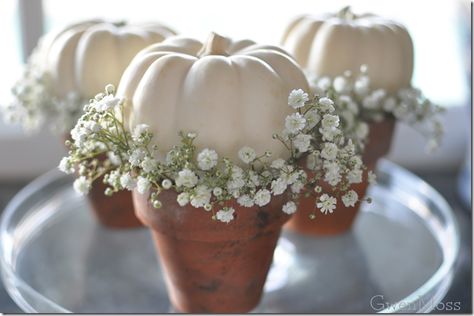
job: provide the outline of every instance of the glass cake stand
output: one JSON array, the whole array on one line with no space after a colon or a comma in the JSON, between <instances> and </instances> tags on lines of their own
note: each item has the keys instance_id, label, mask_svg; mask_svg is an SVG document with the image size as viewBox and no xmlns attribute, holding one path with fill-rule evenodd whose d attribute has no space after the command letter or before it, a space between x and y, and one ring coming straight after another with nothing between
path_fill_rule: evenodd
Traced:
<instances>
[{"instance_id":1,"label":"glass cake stand","mask_svg":"<svg viewBox=\"0 0 474 316\"><path fill-rule=\"evenodd\" d=\"M459 248L459 233L449 205L435 190L414 175L387 161L381 161L378 167L378 184L368 189L374 203L364 205L351 232L337 237L307 237L288 232L283 233L275 252L273 264L266 283L264 297L255 312L281 313L356 312L426 312L436 308L450 286L454 264ZM92 216L86 199L76 194L71 186L73 179L56 171L51 171L34 181L20 192L8 205L3 216L0 229L1 263L3 280L10 295L25 312L140 313L158 313L171 311L162 275L150 234L147 229L111 230L101 227Z\"/></svg>"}]
</instances>

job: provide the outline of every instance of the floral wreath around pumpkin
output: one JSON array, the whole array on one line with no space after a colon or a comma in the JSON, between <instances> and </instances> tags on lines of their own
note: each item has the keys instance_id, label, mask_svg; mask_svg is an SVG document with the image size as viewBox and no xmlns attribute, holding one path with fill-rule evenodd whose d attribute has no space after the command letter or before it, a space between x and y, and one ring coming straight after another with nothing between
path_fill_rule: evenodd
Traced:
<instances>
[{"instance_id":1,"label":"floral wreath around pumpkin","mask_svg":"<svg viewBox=\"0 0 474 316\"><path fill-rule=\"evenodd\" d=\"M288 151L290 157L286 160L280 158L272 159L272 153L267 151L258 152L254 149L246 146L239 150L238 156L245 167L241 167L227 158L221 157L214 149L206 148L198 152L193 142L199 135L193 131L180 131L181 142L173 147L162 161L155 158L159 146L150 144L154 136L146 124L139 124L130 132L124 126L123 110L128 100L114 96L115 88L110 84L84 107L84 113L71 131L71 140L65 142L70 148L69 155L61 160L58 169L69 174L77 172L79 176L74 183L75 190L85 195L89 191L93 182L101 178L108 187L104 193L109 196L120 190L136 190L143 195L150 191L150 202L156 208L161 208L159 193L163 190L176 189L178 205L182 206L191 205L196 208L201 208L212 213L212 219L227 223L234 219L234 208L224 206L224 202L233 199L242 207L266 206L274 195L288 194L289 200L281 209L288 214L296 212L300 195L315 197L314 209L309 216L315 218L317 208L324 214L334 212L338 198L347 206L354 206L360 199L355 191L351 189L351 185L362 182L365 167L352 141L346 138L339 127L340 117L334 114L335 110L334 103L330 98L318 96L311 97L301 89L293 90L288 97L288 105L295 110L282 121L283 131L273 134L274 141L280 141ZM320 179L330 184L332 191L324 193L318 183ZM375 175L369 170L369 180L374 181Z\"/></svg>"},{"instance_id":2,"label":"floral wreath around pumpkin","mask_svg":"<svg viewBox=\"0 0 474 316\"><path fill-rule=\"evenodd\" d=\"M82 105L88 101L83 99L76 93L72 92L63 98L55 97L53 91L53 82L50 74L43 69L40 59L42 48L41 42L35 49L29 59L24 69L21 77L15 84L12 89L12 102L2 105L0 109L3 113L5 121L12 124L19 123L26 131L30 132L39 130L42 126L49 126L52 131L58 133L64 133L70 130L74 125L82 113Z\"/></svg>"},{"instance_id":3,"label":"floral wreath around pumpkin","mask_svg":"<svg viewBox=\"0 0 474 316\"><path fill-rule=\"evenodd\" d=\"M343 74L332 79L325 76L317 77L307 72L307 77L311 86L311 90L314 94L329 97L337 104L335 113L341 118L341 127L346 137L352 139L357 149L362 153L368 140L369 127L367 123L380 122L388 118L405 123L413 127L427 139L427 151L431 152L438 148L444 133L442 124L440 120L440 115L445 109L433 103L423 95L419 89L412 87L402 88L392 95L383 89L372 89L369 74L369 68L365 65L361 65L359 73L355 75L348 71Z\"/></svg>"}]
</instances>

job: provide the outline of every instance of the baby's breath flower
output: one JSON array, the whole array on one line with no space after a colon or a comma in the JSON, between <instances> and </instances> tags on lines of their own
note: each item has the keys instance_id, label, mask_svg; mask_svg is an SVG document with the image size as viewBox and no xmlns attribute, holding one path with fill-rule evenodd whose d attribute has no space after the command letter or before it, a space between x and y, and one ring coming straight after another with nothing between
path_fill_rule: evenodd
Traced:
<instances>
[{"instance_id":1,"label":"baby's breath flower","mask_svg":"<svg viewBox=\"0 0 474 316\"><path fill-rule=\"evenodd\" d=\"M198 182L198 178L194 172L188 169L184 169L180 171L179 170L178 176L176 180L176 185L179 187L183 186L186 187L191 188L195 186Z\"/></svg>"},{"instance_id":2,"label":"baby's breath flower","mask_svg":"<svg viewBox=\"0 0 474 316\"><path fill-rule=\"evenodd\" d=\"M122 175L120 178L120 183L122 187L128 190L132 190L136 187L136 183L132 176L128 172L123 174Z\"/></svg>"},{"instance_id":3,"label":"baby's breath flower","mask_svg":"<svg viewBox=\"0 0 474 316\"><path fill-rule=\"evenodd\" d=\"M75 169L70 157L63 157L60 162L58 166L58 169L63 172L67 174L71 174L74 173Z\"/></svg>"},{"instance_id":4,"label":"baby's breath flower","mask_svg":"<svg viewBox=\"0 0 474 316\"><path fill-rule=\"evenodd\" d=\"M308 151L310 146L310 142L312 138L311 135L303 134L298 134L295 138L293 143L296 148L299 152L304 153Z\"/></svg>"},{"instance_id":5,"label":"baby's breath flower","mask_svg":"<svg viewBox=\"0 0 474 316\"><path fill-rule=\"evenodd\" d=\"M171 188L172 187L172 183L171 180L167 179L164 179L161 184L163 188L164 189L166 190Z\"/></svg>"},{"instance_id":6,"label":"baby's breath flower","mask_svg":"<svg viewBox=\"0 0 474 316\"><path fill-rule=\"evenodd\" d=\"M275 160L271 163L271 167L275 169L279 169L283 168L286 164L285 160L284 160L280 158Z\"/></svg>"},{"instance_id":7,"label":"baby's breath flower","mask_svg":"<svg viewBox=\"0 0 474 316\"><path fill-rule=\"evenodd\" d=\"M362 170L358 169L354 169L356 170L351 170L347 175L347 179L349 183L361 183L362 181Z\"/></svg>"},{"instance_id":8,"label":"baby's breath flower","mask_svg":"<svg viewBox=\"0 0 474 316\"><path fill-rule=\"evenodd\" d=\"M296 212L297 208L297 207L295 203L296 202L290 201L283 205L282 210L285 213L289 215L290 215Z\"/></svg>"},{"instance_id":9,"label":"baby's breath flower","mask_svg":"<svg viewBox=\"0 0 474 316\"><path fill-rule=\"evenodd\" d=\"M261 207L266 205L270 202L271 198L271 192L265 189L261 189L255 194L254 199L255 204L256 204Z\"/></svg>"},{"instance_id":10,"label":"baby's breath flower","mask_svg":"<svg viewBox=\"0 0 474 316\"><path fill-rule=\"evenodd\" d=\"M130 154L129 161L132 166L139 166L142 161L145 157L146 156L146 152L145 150L141 148L137 148Z\"/></svg>"},{"instance_id":11,"label":"baby's breath flower","mask_svg":"<svg viewBox=\"0 0 474 316\"><path fill-rule=\"evenodd\" d=\"M327 160L335 160L337 157L338 152L338 148L336 144L332 143L325 143L324 146L323 150L321 152L321 157Z\"/></svg>"},{"instance_id":12,"label":"baby's breath flower","mask_svg":"<svg viewBox=\"0 0 474 316\"><path fill-rule=\"evenodd\" d=\"M181 192L177 197L177 201L180 206L183 207L187 205L189 203L190 199L189 193L185 192Z\"/></svg>"},{"instance_id":13,"label":"baby's breath flower","mask_svg":"<svg viewBox=\"0 0 474 316\"><path fill-rule=\"evenodd\" d=\"M319 102L320 108L322 112L330 112L330 113L334 112L335 108L334 107L334 101L326 97L321 97L323 98L320 98L318 102Z\"/></svg>"},{"instance_id":14,"label":"baby's breath flower","mask_svg":"<svg viewBox=\"0 0 474 316\"><path fill-rule=\"evenodd\" d=\"M199 185L194 189L194 193L191 196L191 205L196 208L203 207L210 202L211 196L211 190L207 187L204 185Z\"/></svg>"},{"instance_id":15,"label":"baby's breath flower","mask_svg":"<svg viewBox=\"0 0 474 316\"><path fill-rule=\"evenodd\" d=\"M205 171L211 169L217 165L218 159L218 155L216 151L214 150L208 149L206 148L199 153L197 157L198 165L200 169Z\"/></svg>"},{"instance_id":16,"label":"baby's breath flower","mask_svg":"<svg viewBox=\"0 0 474 316\"><path fill-rule=\"evenodd\" d=\"M346 207L354 207L356 203L358 200L358 194L353 190L351 190L346 193L346 194L342 196L342 201Z\"/></svg>"},{"instance_id":17,"label":"baby's breath flower","mask_svg":"<svg viewBox=\"0 0 474 316\"><path fill-rule=\"evenodd\" d=\"M237 203L242 206L245 207L249 208L253 206L254 206L254 202L252 198L248 195L242 195L237 199Z\"/></svg>"},{"instance_id":18,"label":"baby's breath flower","mask_svg":"<svg viewBox=\"0 0 474 316\"><path fill-rule=\"evenodd\" d=\"M293 108L296 109L303 107L305 104L309 99L309 97L307 93L306 93L301 89L295 89L290 92L288 99L288 105Z\"/></svg>"},{"instance_id":19,"label":"baby's breath flower","mask_svg":"<svg viewBox=\"0 0 474 316\"><path fill-rule=\"evenodd\" d=\"M294 113L292 114L287 116L285 120L285 127L288 131L289 133L294 134L298 133L300 131L304 128L306 123L306 119L299 113Z\"/></svg>"},{"instance_id":20,"label":"baby's breath flower","mask_svg":"<svg viewBox=\"0 0 474 316\"><path fill-rule=\"evenodd\" d=\"M238 153L239 158L245 163L248 164L252 162L256 159L256 154L255 150L247 146L245 146L241 148Z\"/></svg>"},{"instance_id":21,"label":"baby's breath flower","mask_svg":"<svg viewBox=\"0 0 474 316\"><path fill-rule=\"evenodd\" d=\"M284 193L287 188L287 182L285 179L279 178L277 179L272 181L271 186L272 193L275 195L280 195Z\"/></svg>"},{"instance_id":22,"label":"baby's breath flower","mask_svg":"<svg viewBox=\"0 0 474 316\"><path fill-rule=\"evenodd\" d=\"M137 124L133 130L132 135L133 140L137 142L141 142L144 135L148 132L149 132L149 125L145 124Z\"/></svg>"},{"instance_id":23,"label":"baby's breath flower","mask_svg":"<svg viewBox=\"0 0 474 316\"><path fill-rule=\"evenodd\" d=\"M222 188L218 187L215 187L213 190L213 195L217 197L221 196L223 193L223 192Z\"/></svg>"},{"instance_id":24,"label":"baby's breath flower","mask_svg":"<svg viewBox=\"0 0 474 316\"><path fill-rule=\"evenodd\" d=\"M138 178L136 186L137 186L137 190L140 194L144 194L150 189L151 185L150 181L147 178L139 176Z\"/></svg>"},{"instance_id":25,"label":"baby's breath flower","mask_svg":"<svg viewBox=\"0 0 474 316\"><path fill-rule=\"evenodd\" d=\"M222 222L227 223L228 223L234 219L234 215L235 209L230 207L229 207L219 210L216 214L216 219Z\"/></svg>"},{"instance_id":26,"label":"baby's breath flower","mask_svg":"<svg viewBox=\"0 0 474 316\"><path fill-rule=\"evenodd\" d=\"M312 109L305 113L304 117L306 120L308 129L311 129L317 125L321 119L321 117L316 109Z\"/></svg>"},{"instance_id":27,"label":"baby's breath flower","mask_svg":"<svg viewBox=\"0 0 474 316\"><path fill-rule=\"evenodd\" d=\"M330 114L325 114L321 122L323 130L324 129L332 129L338 127L340 121L339 116Z\"/></svg>"},{"instance_id":28,"label":"baby's breath flower","mask_svg":"<svg viewBox=\"0 0 474 316\"><path fill-rule=\"evenodd\" d=\"M140 165L144 172L149 173L153 171L157 166L157 161L154 159L150 157L145 157L141 163Z\"/></svg>"},{"instance_id":29,"label":"baby's breath flower","mask_svg":"<svg viewBox=\"0 0 474 316\"><path fill-rule=\"evenodd\" d=\"M333 213L333 212L336 207L337 200L333 197L328 195L329 194L324 194L320 197L319 201L316 206L318 207L323 214Z\"/></svg>"},{"instance_id":30,"label":"baby's breath flower","mask_svg":"<svg viewBox=\"0 0 474 316\"><path fill-rule=\"evenodd\" d=\"M74 190L78 193L82 195L84 195L88 193L91 187L91 185L87 178L83 176L81 176L74 181L73 186Z\"/></svg>"}]
</instances>

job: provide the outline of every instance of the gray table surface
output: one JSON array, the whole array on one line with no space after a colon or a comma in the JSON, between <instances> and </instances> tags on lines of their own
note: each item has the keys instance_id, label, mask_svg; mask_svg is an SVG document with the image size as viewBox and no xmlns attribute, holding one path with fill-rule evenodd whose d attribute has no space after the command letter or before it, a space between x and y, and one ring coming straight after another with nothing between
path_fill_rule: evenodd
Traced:
<instances>
[{"instance_id":1,"label":"gray table surface","mask_svg":"<svg viewBox=\"0 0 474 316\"><path fill-rule=\"evenodd\" d=\"M453 172L449 173L422 173L418 175L435 188L445 197L453 209L458 221L461 233L461 246L460 255L456 264L456 273L454 277L452 285L443 302L460 302L460 309L457 313L472 313L472 214L470 208L462 203L457 193L457 173ZM17 182L0 182L0 213L9 201L20 189L26 185L29 181L21 181ZM12 300L4 289L3 284L0 283L0 312L5 313L20 313L22 312Z\"/></svg>"}]
</instances>

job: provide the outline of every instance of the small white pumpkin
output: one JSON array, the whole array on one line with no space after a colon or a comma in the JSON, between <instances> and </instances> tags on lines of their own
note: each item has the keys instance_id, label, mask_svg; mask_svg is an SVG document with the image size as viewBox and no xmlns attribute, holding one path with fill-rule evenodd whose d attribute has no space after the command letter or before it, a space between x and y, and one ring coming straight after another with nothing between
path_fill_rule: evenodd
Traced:
<instances>
[{"instance_id":1,"label":"small white pumpkin","mask_svg":"<svg viewBox=\"0 0 474 316\"><path fill-rule=\"evenodd\" d=\"M310 16L303 16L296 19L288 26L282 39L282 44L294 57L303 68L313 75L334 77L342 74L346 69L358 74L360 66L364 64L368 66L369 74L371 81L371 86L375 88L383 88L390 92L394 92L410 85L413 71L413 45L408 31L399 23L371 14L355 15L347 6L337 14L318 17Z\"/></svg>"},{"instance_id":2,"label":"small white pumpkin","mask_svg":"<svg viewBox=\"0 0 474 316\"><path fill-rule=\"evenodd\" d=\"M45 37L41 44L39 57L45 64L44 70L50 74L53 82L55 96L63 97L72 92L78 93L82 98L91 98L108 83L117 84L123 72L137 52L153 43L160 42L170 36L175 34L172 30L160 24L128 25L124 23L111 23L98 20L90 20L71 25L57 32L53 32Z\"/></svg>"},{"instance_id":3,"label":"small white pumpkin","mask_svg":"<svg viewBox=\"0 0 474 316\"><path fill-rule=\"evenodd\" d=\"M159 153L161 157L175 145L180 143L178 131L196 132L198 136L195 143L199 150L205 148L213 148L222 156L229 158L238 164L237 152L244 146L254 147L260 155L266 150L270 150L274 157L288 157L287 151L279 141L273 139L271 135L284 129L284 120L291 110L287 103L289 91L296 88L308 89L308 84L302 71L293 59L281 49L273 46L262 46L248 40L234 42L213 32L205 44L193 39L180 37L169 38L162 43L150 46L138 54L124 73L117 91L117 95L126 98L130 107L126 112L127 123L131 129L138 124L148 124L155 136L154 140L159 146Z\"/></svg>"}]
</instances>

